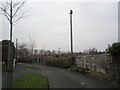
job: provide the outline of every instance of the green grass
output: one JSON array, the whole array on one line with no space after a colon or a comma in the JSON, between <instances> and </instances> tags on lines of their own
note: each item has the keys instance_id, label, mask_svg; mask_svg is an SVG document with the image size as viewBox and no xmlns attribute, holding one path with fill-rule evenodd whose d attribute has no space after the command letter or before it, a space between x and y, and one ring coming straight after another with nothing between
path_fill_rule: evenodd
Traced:
<instances>
[{"instance_id":1,"label":"green grass","mask_svg":"<svg viewBox=\"0 0 120 90\"><path fill-rule=\"evenodd\" d=\"M13 88L47 88L47 81L45 77L45 76L38 74L28 73L30 74L25 74L19 77L15 80L13 82Z\"/></svg>"},{"instance_id":2,"label":"green grass","mask_svg":"<svg viewBox=\"0 0 120 90\"><path fill-rule=\"evenodd\" d=\"M31 66L19 64L20 65L24 66L26 68L39 70L40 68L33 66Z\"/></svg>"},{"instance_id":3,"label":"green grass","mask_svg":"<svg viewBox=\"0 0 120 90\"><path fill-rule=\"evenodd\" d=\"M39 68L38 67L30 66L25 66L26 68L33 69L39 70Z\"/></svg>"},{"instance_id":4,"label":"green grass","mask_svg":"<svg viewBox=\"0 0 120 90\"><path fill-rule=\"evenodd\" d=\"M104 73L101 73L93 71L90 73L90 76L94 77L98 79L105 80L112 80L112 76L109 75Z\"/></svg>"}]
</instances>

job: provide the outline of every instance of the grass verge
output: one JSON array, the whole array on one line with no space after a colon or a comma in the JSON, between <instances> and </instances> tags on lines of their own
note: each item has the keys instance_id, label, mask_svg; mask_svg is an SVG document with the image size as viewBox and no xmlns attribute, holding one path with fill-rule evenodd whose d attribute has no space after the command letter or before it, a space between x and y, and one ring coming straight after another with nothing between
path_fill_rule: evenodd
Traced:
<instances>
[{"instance_id":1,"label":"grass verge","mask_svg":"<svg viewBox=\"0 0 120 90\"><path fill-rule=\"evenodd\" d=\"M25 66L26 68L33 69L39 70L39 68L38 67L30 66Z\"/></svg>"},{"instance_id":2,"label":"grass verge","mask_svg":"<svg viewBox=\"0 0 120 90\"><path fill-rule=\"evenodd\" d=\"M39 70L40 68L32 66L25 65L19 64L20 65L24 66L26 68Z\"/></svg>"},{"instance_id":3,"label":"grass verge","mask_svg":"<svg viewBox=\"0 0 120 90\"><path fill-rule=\"evenodd\" d=\"M107 74L98 72L92 71L91 70L90 76L94 77L98 79L105 80L112 80L113 79L112 76L111 76Z\"/></svg>"},{"instance_id":4,"label":"grass verge","mask_svg":"<svg viewBox=\"0 0 120 90\"><path fill-rule=\"evenodd\" d=\"M47 88L47 81L45 77L45 76L39 74L27 73L29 74L24 74L16 79L16 80L13 81L13 88Z\"/></svg>"}]
</instances>

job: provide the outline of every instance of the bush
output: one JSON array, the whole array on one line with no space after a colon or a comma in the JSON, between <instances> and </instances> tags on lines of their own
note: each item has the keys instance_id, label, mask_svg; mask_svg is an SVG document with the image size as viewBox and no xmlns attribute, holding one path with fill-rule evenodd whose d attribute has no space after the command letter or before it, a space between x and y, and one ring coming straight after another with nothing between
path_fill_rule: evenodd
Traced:
<instances>
[{"instance_id":1,"label":"bush","mask_svg":"<svg viewBox=\"0 0 120 90\"><path fill-rule=\"evenodd\" d=\"M111 46L110 44L106 50L107 52L112 54L113 55L120 55L120 42L116 42L118 43L113 43Z\"/></svg>"},{"instance_id":2,"label":"bush","mask_svg":"<svg viewBox=\"0 0 120 90\"><path fill-rule=\"evenodd\" d=\"M74 71L79 72L83 74L91 72L90 71L90 69L88 68L78 67L73 68Z\"/></svg>"},{"instance_id":3,"label":"bush","mask_svg":"<svg viewBox=\"0 0 120 90\"><path fill-rule=\"evenodd\" d=\"M53 59L49 58L48 59L46 63L48 65L62 68L66 68L66 69L70 67L70 62L69 58L64 57L61 57L57 58L51 58Z\"/></svg>"}]
</instances>

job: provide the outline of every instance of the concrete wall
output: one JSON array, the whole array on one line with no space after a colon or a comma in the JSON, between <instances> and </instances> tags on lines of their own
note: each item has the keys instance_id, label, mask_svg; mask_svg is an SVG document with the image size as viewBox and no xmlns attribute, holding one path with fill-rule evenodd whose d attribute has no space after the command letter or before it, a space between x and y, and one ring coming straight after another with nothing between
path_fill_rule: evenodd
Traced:
<instances>
[{"instance_id":1,"label":"concrete wall","mask_svg":"<svg viewBox=\"0 0 120 90\"><path fill-rule=\"evenodd\" d=\"M105 73L112 73L111 70L112 60L112 56L108 54L98 54L94 55L90 55L82 56L77 56L75 62L78 67L80 67L78 66L86 68L87 67L94 71Z\"/></svg>"}]
</instances>

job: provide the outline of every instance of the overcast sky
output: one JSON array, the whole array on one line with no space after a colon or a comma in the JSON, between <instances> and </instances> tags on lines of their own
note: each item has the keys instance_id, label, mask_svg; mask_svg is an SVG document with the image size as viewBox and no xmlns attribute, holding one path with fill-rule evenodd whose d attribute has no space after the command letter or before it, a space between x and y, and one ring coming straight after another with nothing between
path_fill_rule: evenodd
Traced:
<instances>
[{"instance_id":1,"label":"overcast sky","mask_svg":"<svg viewBox=\"0 0 120 90\"><path fill-rule=\"evenodd\" d=\"M73 43L74 51L82 51L89 48L96 48L99 50L104 50L107 48L108 44L118 41L118 3L116 2L27 2L24 6L21 11L24 12L27 17L24 18L14 26L13 35L13 41L15 41L15 39L18 39L18 42L29 42L29 40L30 36L34 41L35 39L36 48L41 49L45 48L47 50L58 50L59 47L62 51L70 51L70 19L69 13L71 8L73 11ZM3 16L2 21L2 39L9 39L9 29L8 24L6 20Z\"/></svg>"}]
</instances>

